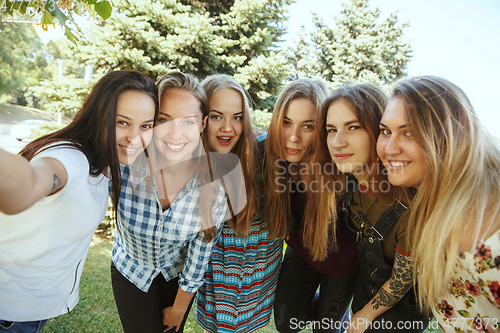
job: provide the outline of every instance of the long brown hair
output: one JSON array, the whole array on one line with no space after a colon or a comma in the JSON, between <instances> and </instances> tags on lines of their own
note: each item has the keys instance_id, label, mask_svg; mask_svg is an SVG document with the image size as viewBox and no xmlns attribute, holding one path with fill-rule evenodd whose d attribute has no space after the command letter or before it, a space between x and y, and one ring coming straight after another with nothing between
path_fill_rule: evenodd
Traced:
<instances>
[{"instance_id":1,"label":"long brown hair","mask_svg":"<svg viewBox=\"0 0 500 333\"><path fill-rule=\"evenodd\" d=\"M250 115L252 99L246 90L242 88L240 84L230 76L223 74L215 74L209 76L203 80L201 84L205 88L209 101L213 94L217 91L225 89L230 89L239 93L242 101L243 116L243 131L236 145L231 149L231 153L233 153L239 157L243 171L247 203L244 209L234 217L229 220L238 235L247 235L258 208L259 195L257 185L257 172L259 161L259 155L257 141L254 135ZM204 131L205 142L208 142L208 131ZM210 146L208 151L213 151Z\"/></svg>"},{"instance_id":2,"label":"long brown hair","mask_svg":"<svg viewBox=\"0 0 500 333\"><path fill-rule=\"evenodd\" d=\"M387 96L383 90L374 84L368 83L341 86L334 91L323 103L319 117L317 143L317 149L314 158L315 162L327 163L332 164L332 169L334 171L326 176L331 176L335 184L340 184L345 178L343 174L338 170L333 162L328 149L326 124L328 112L331 105L339 101L345 101L355 115L361 126L369 135L371 142L371 157L369 163L372 164L370 175L369 183L373 185L376 192L389 199L399 198L408 201L408 196L403 188L398 188L389 184L385 168L377 155L376 147L377 139L380 133L379 124L388 101ZM336 190L344 191L343 185Z\"/></svg>"},{"instance_id":3,"label":"long brown hair","mask_svg":"<svg viewBox=\"0 0 500 333\"><path fill-rule=\"evenodd\" d=\"M316 107L318 114L321 104L328 93L328 89L322 81L302 78L292 82L285 87L278 97L273 113L266 145L266 199L265 214L269 229L269 238L278 237L285 240L290 229L291 218L290 211L290 193L287 180L285 183L286 191L275 181L281 170L287 169L288 163L284 158L284 149L282 144L281 135L284 117L289 104L295 99L308 98ZM329 213L325 213L325 209L315 213L323 214L324 218L316 219L314 214L305 214L303 233L304 246L309 249L314 260L323 259L327 256L329 239L331 235L329 229ZM305 153L303 159L303 163L310 163L315 149L315 142L313 141ZM308 208L309 199L305 211L310 212ZM287 171L284 177L290 177Z\"/></svg>"},{"instance_id":4,"label":"long brown hair","mask_svg":"<svg viewBox=\"0 0 500 333\"><path fill-rule=\"evenodd\" d=\"M338 88L323 102L318 121L319 126L315 153L313 157L314 175L314 180L318 182L324 190L311 193L311 203L308 211L314 211L325 210L336 216L337 205L340 197L346 190L346 175L340 172L333 161L328 148L326 127L328 111L331 105L339 101L344 101L355 115L361 126L368 134L371 140L370 145L371 157L369 162L371 170L369 184L374 184L378 194L390 202L396 198L407 198L403 190L389 184L383 163L378 158L376 148L377 139L380 131L379 124L384 110L387 104L387 97L383 90L374 84L365 83L354 85L345 85ZM333 237L330 245L336 249L336 218L332 218Z\"/></svg>"},{"instance_id":5,"label":"long brown hair","mask_svg":"<svg viewBox=\"0 0 500 333\"><path fill-rule=\"evenodd\" d=\"M391 98L400 98L404 104L407 122L413 136L423 149L427 160L427 170L412 203L408 232L410 236L411 248L418 274L418 287L420 306L429 309L444 294L449 285L459 254L473 251L477 239L488 235L500 228L500 143L488 133L480 123L465 93L453 83L440 77L424 76L402 80L395 87Z\"/></svg>"},{"instance_id":6,"label":"long brown hair","mask_svg":"<svg viewBox=\"0 0 500 333\"><path fill-rule=\"evenodd\" d=\"M58 146L68 146L78 150L85 154L90 166L89 174L94 177L106 172L108 168L111 179L113 195L112 200L115 210L118 204L121 187L120 170L117 152L116 133L116 114L117 102L121 93L132 90L142 92L151 97L155 103L155 122L158 116L158 101L155 83L145 75L136 71L111 71L102 77L93 87L91 92L84 102L82 107L69 125L58 131L41 137L26 145L18 154L30 160L37 154L45 150L47 146L55 143Z\"/></svg>"}]
</instances>

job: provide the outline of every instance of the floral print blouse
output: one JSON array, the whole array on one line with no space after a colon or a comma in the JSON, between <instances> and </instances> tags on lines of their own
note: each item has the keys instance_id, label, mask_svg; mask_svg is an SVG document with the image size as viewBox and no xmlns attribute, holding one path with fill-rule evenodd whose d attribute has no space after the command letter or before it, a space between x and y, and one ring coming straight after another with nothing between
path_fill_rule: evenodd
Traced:
<instances>
[{"instance_id":1,"label":"floral print blouse","mask_svg":"<svg viewBox=\"0 0 500 333\"><path fill-rule=\"evenodd\" d=\"M500 332L500 229L497 232L485 241L480 241L474 253L466 253L458 259L454 274L448 291L442 301L434 305L432 310L443 332Z\"/></svg>"}]
</instances>

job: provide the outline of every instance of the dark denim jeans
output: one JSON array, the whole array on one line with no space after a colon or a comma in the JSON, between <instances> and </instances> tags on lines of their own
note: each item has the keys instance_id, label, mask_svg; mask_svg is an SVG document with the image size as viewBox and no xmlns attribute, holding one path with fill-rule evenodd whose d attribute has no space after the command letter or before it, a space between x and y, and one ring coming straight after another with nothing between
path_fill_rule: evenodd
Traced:
<instances>
[{"instance_id":1,"label":"dark denim jeans","mask_svg":"<svg viewBox=\"0 0 500 333\"><path fill-rule=\"evenodd\" d=\"M47 320L34 321L18 322L13 322L2 320L0 318L0 332L17 333L40 333L43 327Z\"/></svg>"},{"instance_id":2,"label":"dark denim jeans","mask_svg":"<svg viewBox=\"0 0 500 333\"><path fill-rule=\"evenodd\" d=\"M291 248L287 247L280 273L276 294L274 309L275 324L278 331L282 333L298 332L305 328L307 322L316 321L312 327L314 332L343 332L343 330L338 330L348 309L352 297L355 284L357 271L352 272L342 275L330 275L321 273L311 268L298 253ZM320 289L317 294L318 285Z\"/></svg>"}]
</instances>

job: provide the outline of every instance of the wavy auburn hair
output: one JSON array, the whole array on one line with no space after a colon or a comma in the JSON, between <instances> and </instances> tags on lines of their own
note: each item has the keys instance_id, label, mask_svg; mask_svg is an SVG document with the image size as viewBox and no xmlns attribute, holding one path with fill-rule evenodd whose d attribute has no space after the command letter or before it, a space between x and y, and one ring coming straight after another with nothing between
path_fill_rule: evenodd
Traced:
<instances>
[{"instance_id":1,"label":"wavy auburn hair","mask_svg":"<svg viewBox=\"0 0 500 333\"><path fill-rule=\"evenodd\" d=\"M273 113L266 144L266 156L265 169L266 187L265 214L269 229L269 238L278 237L285 240L291 227L290 202L289 180L290 175L286 172L286 191L281 190L275 179L280 174L279 170L287 169L288 163L285 159L284 148L282 142L282 128L286 111L291 102L297 99L305 98L311 101L315 106L318 115L322 103L328 94L328 89L322 81L302 78L292 82L285 87L278 97ZM303 238L304 244L310 251L313 260L321 260L327 257L331 235L330 221L331 215L325 208L316 212L305 214L303 224ZM316 147L314 139L303 156L301 163L310 163ZM306 203L306 212L311 212L309 208L311 200Z\"/></svg>"},{"instance_id":2,"label":"wavy auburn hair","mask_svg":"<svg viewBox=\"0 0 500 333\"><path fill-rule=\"evenodd\" d=\"M201 84L207 93L209 102L213 94L218 91L225 89L230 89L236 92L240 95L242 102L243 118L243 131L238 141L230 152L238 156L242 165L244 180L244 189L246 192L247 204L243 210L235 216L232 211L230 221L237 234L241 236L247 235L250 229L251 224L258 210L259 196L256 171L259 167L259 156L257 140L253 134L253 129L250 114L252 99L246 90L235 80L231 77L225 74L216 74L206 77ZM208 129L203 132L204 142L208 142ZM209 151L213 151L212 147L208 147ZM234 190L244 190L242 188ZM209 117L208 122L211 122Z\"/></svg>"},{"instance_id":3,"label":"wavy auburn hair","mask_svg":"<svg viewBox=\"0 0 500 333\"><path fill-rule=\"evenodd\" d=\"M414 138L423 148L427 161L427 170L412 203L408 234L411 238L411 248L418 274L418 288L420 305L429 310L433 303L438 302L449 285L458 256L465 251L473 252L477 239L490 235L500 227L500 143L490 135L480 123L465 93L453 83L440 77L423 76L403 80L396 85L390 98L399 98L404 104L407 122Z\"/></svg>"}]
</instances>

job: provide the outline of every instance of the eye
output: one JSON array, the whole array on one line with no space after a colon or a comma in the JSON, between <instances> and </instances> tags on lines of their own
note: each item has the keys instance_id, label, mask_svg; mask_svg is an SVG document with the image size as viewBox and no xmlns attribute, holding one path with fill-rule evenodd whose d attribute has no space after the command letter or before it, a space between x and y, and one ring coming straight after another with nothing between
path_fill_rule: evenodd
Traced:
<instances>
[{"instance_id":1,"label":"eye","mask_svg":"<svg viewBox=\"0 0 500 333\"><path fill-rule=\"evenodd\" d=\"M350 126L349 129L350 130L352 131L355 130L361 129L361 127L356 125L352 125L354 126Z\"/></svg>"},{"instance_id":2,"label":"eye","mask_svg":"<svg viewBox=\"0 0 500 333\"><path fill-rule=\"evenodd\" d=\"M327 128L327 133L335 133L338 131L334 128Z\"/></svg>"},{"instance_id":3,"label":"eye","mask_svg":"<svg viewBox=\"0 0 500 333\"><path fill-rule=\"evenodd\" d=\"M383 128L380 129L380 134L383 135L391 135L391 131L387 129Z\"/></svg>"},{"instance_id":4,"label":"eye","mask_svg":"<svg viewBox=\"0 0 500 333\"><path fill-rule=\"evenodd\" d=\"M406 137L412 138L413 136L411 131L406 131L404 134L405 138Z\"/></svg>"},{"instance_id":5,"label":"eye","mask_svg":"<svg viewBox=\"0 0 500 333\"><path fill-rule=\"evenodd\" d=\"M165 123L169 121L169 119L164 117L163 118L159 118L158 121L160 123Z\"/></svg>"},{"instance_id":6,"label":"eye","mask_svg":"<svg viewBox=\"0 0 500 333\"><path fill-rule=\"evenodd\" d=\"M193 125L197 123L193 120L186 120L185 123L187 125Z\"/></svg>"},{"instance_id":7,"label":"eye","mask_svg":"<svg viewBox=\"0 0 500 333\"><path fill-rule=\"evenodd\" d=\"M291 124L291 122L287 120L283 120L283 125L286 126L290 126Z\"/></svg>"},{"instance_id":8,"label":"eye","mask_svg":"<svg viewBox=\"0 0 500 333\"><path fill-rule=\"evenodd\" d=\"M127 124L127 122L122 120L123 121L117 121L117 124L124 126L128 125Z\"/></svg>"},{"instance_id":9,"label":"eye","mask_svg":"<svg viewBox=\"0 0 500 333\"><path fill-rule=\"evenodd\" d=\"M219 115L215 114L213 115L212 116L211 114L210 119L215 120L219 120L223 118Z\"/></svg>"},{"instance_id":10,"label":"eye","mask_svg":"<svg viewBox=\"0 0 500 333\"><path fill-rule=\"evenodd\" d=\"M315 127L316 126L309 124L305 124L307 125L303 125L303 129L306 131L311 132L309 131L314 131Z\"/></svg>"},{"instance_id":11,"label":"eye","mask_svg":"<svg viewBox=\"0 0 500 333\"><path fill-rule=\"evenodd\" d=\"M232 118L236 121L240 121L244 118L241 116L235 116Z\"/></svg>"},{"instance_id":12,"label":"eye","mask_svg":"<svg viewBox=\"0 0 500 333\"><path fill-rule=\"evenodd\" d=\"M146 130L153 128L152 127L152 125L150 124L143 124L141 127Z\"/></svg>"}]
</instances>

